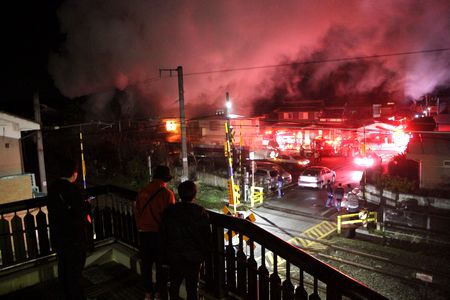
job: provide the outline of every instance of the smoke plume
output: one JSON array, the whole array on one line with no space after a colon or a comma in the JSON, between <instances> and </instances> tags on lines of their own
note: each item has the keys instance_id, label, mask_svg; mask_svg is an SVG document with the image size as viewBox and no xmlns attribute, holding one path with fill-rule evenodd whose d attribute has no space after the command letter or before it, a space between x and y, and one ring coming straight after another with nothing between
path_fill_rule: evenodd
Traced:
<instances>
[{"instance_id":1,"label":"smoke plume","mask_svg":"<svg viewBox=\"0 0 450 300\"><path fill-rule=\"evenodd\" d=\"M223 107L226 91L232 96L234 113L249 114L256 102L259 109L271 109L285 97L297 97L303 99L322 99L326 101L369 101L415 99L434 91L437 86L450 84L450 51L306 64L301 62L317 62L349 57L360 57L391 53L401 53L426 49L450 48L450 2L446 0L348 1L326 0L322 1L274 0L222 1L68 0L59 7L58 14L64 39L59 52L51 54L49 68L58 89L66 96L72 98L89 95L94 99L113 99L118 97L106 97L113 91L127 91L119 102L129 114L163 114L177 111L178 86L176 73L163 72L160 77L159 69L174 69L178 66L184 66L184 89L187 117L213 113L212 109ZM286 66L246 69L252 66L272 66L282 64ZM211 72L240 68L244 70L225 72ZM129 99L133 104L126 104L123 99Z\"/></svg>"}]
</instances>

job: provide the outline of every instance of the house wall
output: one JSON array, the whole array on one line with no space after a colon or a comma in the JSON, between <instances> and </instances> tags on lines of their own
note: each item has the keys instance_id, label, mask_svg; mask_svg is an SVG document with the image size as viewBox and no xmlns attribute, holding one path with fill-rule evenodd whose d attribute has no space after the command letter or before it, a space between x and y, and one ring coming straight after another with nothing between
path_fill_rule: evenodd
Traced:
<instances>
[{"instance_id":1,"label":"house wall","mask_svg":"<svg viewBox=\"0 0 450 300\"><path fill-rule=\"evenodd\" d=\"M210 119L194 121L189 122L193 130L188 130L189 138L193 145L198 144L223 146L225 142L225 124L226 120L218 118L216 119ZM244 146L248 147L257 143L262 144L262 137L259 136L259 121L252 119L232 119L231 124L233 128L235 141L235 145L238 145L242 136L243 147Z\"/></svg>"},{"instance_id":2,"label":"house wall","mask_svg":"<svg viewBox=\"0 0 450 300\"><path fill-rule=\"evenodd\" d=\"M4 204L21 200L31 199L33 196L33 186L32 177L28 174L22 174L24 175L10 176L0 177L0 204Z\"/></svg>"},{"instance_id":3,"label":"house wall","mask_svg":"<svg viewBox=\"0 0 450 300\"><path fill-rule=\"evenodd\" d=\"M406 158L421 162L420 181L421 187L430 189L435 188L441 188L445 185L449 186L450 180L450 165L444 163L446 162L450 162L450 155L443 156L439 156L430 154L408 154Z\"/></svg>"},{"instance_id":4,"label":"house wall","mask_svg":"<svg viewBox=\"0 0 450 300\"><path fill-rule=\"evenodd\" d=\"M318 111L301 111L303 110L295 111L282 111L282 110L277 113L277 119L280 121L306 121L310 122L314 121L318 121L319 119L320 112Z\"/></svg>"},{"instance_id":5,"label":"house wall","mask_svg":"<svg viewBox=\"0 0 450 300\"><path fill-rule=\"evenodd\" d=\"M407 159L411 159L420 162L421 166L420 177L421 182L421 187L426 188L449 188L450 178L450 139L444 137L440 135L433 136L423 136L421 140L419 136L413 140L410 140L407 151Z\"/></svg>"},{"instance_id":6,"label":"house wall","mask_svg":"<svg viewBox=\"0 0 450 300\"><path fill-rule=\"evenodd\" d=\"M2 137L0 144L0 176L20 174L23 172L23 168L21 156L20 140L6 137Z\"/></svg>"}]
</instances>

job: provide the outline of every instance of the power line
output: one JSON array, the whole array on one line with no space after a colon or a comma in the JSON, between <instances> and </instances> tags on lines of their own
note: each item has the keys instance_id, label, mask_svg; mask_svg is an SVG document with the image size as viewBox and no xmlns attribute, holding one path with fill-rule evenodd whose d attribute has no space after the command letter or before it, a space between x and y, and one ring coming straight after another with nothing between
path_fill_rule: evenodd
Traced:
<instances>
[{"instance_id":1,"label":"power line","mask_svg":"<svg viewBox=\"0 0 450 300\"><path fill-rule=\"evenodd\" d=\"M193 72L183 74L186 76L190 76L203 75L217 73L221 73L252 70L283 67L313 64L327 63L347 61L369 59L398 56L421 54L450 51L450 48L442 48L440 49L430 49L413 51L393 53L381 54L370 55L364 56L346 57L342 58L335 58L319 60L301 61L280 64L270 65L254 66L225 69L206 71Z\"/></svg>"},{"instance_id":2,"label":"power line","mask_svg":"<svg viewBox=\"0 0 450 300\"><path fill-rule=\"evenodd\" d=\"M284 67L304 65L313 64L328 63L358 60L379 58L420 54L424 54L440 52L450 51L450 48L441 48L439 49L429 49L412 51L371 55L350 57L334 58L318 60L303 61L299 61L287 63L270 65L253 66L214 70L200 71L196 72L184 73L184 77L188 76L192 76L205 75L219 73L225 73L243 71L247 71L260 69L264 69ZM169 78L175 78L172 76L160 76L158 77L154 77L135 82L131 85L150 83L158 81Z\"/></svg>"}]
</instances>

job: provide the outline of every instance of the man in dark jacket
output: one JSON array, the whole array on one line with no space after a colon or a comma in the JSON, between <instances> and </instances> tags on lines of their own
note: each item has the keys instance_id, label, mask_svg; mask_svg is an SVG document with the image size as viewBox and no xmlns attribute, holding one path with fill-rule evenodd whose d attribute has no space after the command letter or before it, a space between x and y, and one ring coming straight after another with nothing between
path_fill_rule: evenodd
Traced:
<instances>
[{"instance_id":1,"label":"man in dark jacket","mask_svg":"<svg viewBox=\"0 0 450 300\"><path fill-rule=\"evenodd\" d=\"M327 198L325 206L326 208L334 206L333 203L333 197L334 197L333 193L333 189L332 184L330 180L328 180L326 186L327 194Z\"/></svg>"},{"instance_id":2,"label":"man in dark jacket","mask_svg":"<svg viewBox=\"0 0 450 300\"><path fill-rule=\"evenodd\" d=\"M185 181L178 186L178 193L181 201L167 208L164 214L163 220L161 224L161 248L164 261L170 266L170 299L179 299L179 290L182 280L185 279L187 298L189 300L193 300L198 298L197 286L200 268L202 263L208 254L211 236L209 220L208 214L204 208L194 203L193 202L197 191L195 183L191 181Z\"/></svg>"},{"instance_id":3,"label":"man in dark jacket","mask_svg":"<svg viewBox=\"0 0 450 300\"><path fill-rule=\"evenodd\" d=\"M336 200L336 207L338 212L340 212L341 208L341 204L344 196L345 191L340 182L334 192Z\"/></svg>"},{"instance_id":4,"label":"man in dark jacket","mask_svg":"<svg viewBox=\"0 0 450 300\"><path fill-rule=\"evenodd\" d=\"M87 242L85 232L86 234L87 219L89 204L83 200L80 190L75 184L78 174L76 162L71 160L65 160L58 166L60 170L60 178L49 187L48 200L49 221L52 247L57 254L58 264L58 278L64 299L85 299L80 281L86 258Z\"/></svg>"}]
</instances>

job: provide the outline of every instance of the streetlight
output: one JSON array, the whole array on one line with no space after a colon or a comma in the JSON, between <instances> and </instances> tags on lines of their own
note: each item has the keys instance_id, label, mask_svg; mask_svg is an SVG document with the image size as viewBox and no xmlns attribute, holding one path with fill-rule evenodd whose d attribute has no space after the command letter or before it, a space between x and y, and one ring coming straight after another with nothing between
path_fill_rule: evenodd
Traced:
<instances>
[{"instance_id":1,"label":"streetlight","mask_svg":"<svg viewBox=\"0 0 450 300\"><path fill-rule=\"evenodd\" d=\"M226 102L225 106L226 104L226 115L228 119L229 117L229 113L231 109L232 105L232 104L228 96L227 96ZM228 95L228 93L226 94Z\"/></svg>"}]
</instances>

